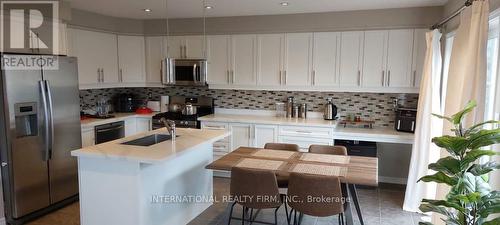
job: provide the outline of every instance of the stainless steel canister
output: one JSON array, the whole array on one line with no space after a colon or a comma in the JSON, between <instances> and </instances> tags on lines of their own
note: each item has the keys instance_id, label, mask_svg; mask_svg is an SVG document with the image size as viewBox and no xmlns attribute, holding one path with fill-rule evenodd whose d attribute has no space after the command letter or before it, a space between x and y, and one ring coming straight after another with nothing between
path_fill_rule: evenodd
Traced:
<instances>
[{"instance_id":1,"label":"stainless steel canister","mask_svg":"<svg viewBox=\"0 0 500 225\"><path fill-rule=\"evenodd\" d=\"M288 99L286 105L286 117L288 118L292 118L293 116L293 111L294 101L294 97L288 97Z\"/></svg>"},{"instance_id":2,"label":"stainless steel canister","mask_svg":"<svg viewBox=\"0 0 500 225\"><path fill-rule=\"evenodd\" d=\"M304 104L301 104L299 111L299 117L302 118L307 118L307 104L303 103Z\"/></svg>"},{"instance_id":3,"label":"stainless steel canister","mask_svg":"<svg viewBox=\"0 0 500 225\"><path fill-rule=\"evenodd\" d=\"M299 105L294 105L293 108L293 113L292 113L294 118L298 118L299 116L299 107L300 109Z\"/></svg>"}]
</instances>

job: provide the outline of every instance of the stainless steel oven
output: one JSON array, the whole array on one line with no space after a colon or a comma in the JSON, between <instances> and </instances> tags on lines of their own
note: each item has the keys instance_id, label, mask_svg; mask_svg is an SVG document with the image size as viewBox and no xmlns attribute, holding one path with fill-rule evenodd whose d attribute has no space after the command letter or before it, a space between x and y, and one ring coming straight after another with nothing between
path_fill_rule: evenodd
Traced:
<instances>
[{"instance_id":1,"label":"stainless steel oven","mask_svg":"<svg viewBox=\"0 0 500 225\"><path fill-rule=\"evenodd\" d=\"M174 85L197 86L205 86L207 77L207 59L178 59L168 58L162 61L162 83L166 85Z\"/></svg>"},{"instance_id":2,"label":"stainless steel oven","mask_svg":"<svg viewBox=\"0 0 500 225\"><path fill-rule=\"evenodd\" d=\"M125 132L124 121L119 121L121 122L117 122L105 124L97 126L95 126L95 144L98 144L118 139L122 138L125 136Z\"/></svg>"}]
</instances>

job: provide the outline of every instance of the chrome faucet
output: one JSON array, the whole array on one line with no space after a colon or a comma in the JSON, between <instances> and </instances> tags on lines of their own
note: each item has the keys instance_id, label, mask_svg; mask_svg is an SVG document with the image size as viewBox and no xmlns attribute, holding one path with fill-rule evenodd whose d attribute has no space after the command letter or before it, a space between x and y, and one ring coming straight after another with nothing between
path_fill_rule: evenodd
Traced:
<instances>
[{"instance_id":1,"label":"chrome faucet","mask_svg":"<svg viewBox=\"0 0 500 225\"><path fill-rule=\"evenodd\" d=\"M161 122L164 124L167 130L171 136L171 140L175 140L176 134L176 126L174 121L172 120L168 120L164 118L161 118L160 121Z\"/></svg>"}]
</instances>

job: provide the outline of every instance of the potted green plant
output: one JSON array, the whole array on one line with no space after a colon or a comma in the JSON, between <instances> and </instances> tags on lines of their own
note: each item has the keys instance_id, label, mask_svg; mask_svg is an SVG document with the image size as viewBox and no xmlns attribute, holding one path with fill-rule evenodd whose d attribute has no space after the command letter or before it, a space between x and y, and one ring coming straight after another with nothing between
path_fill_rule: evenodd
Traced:
<instances>
[{"instance_id":1,"label":"potted green plant","mask_svg":"<svg viewBox=\"0 0 500 225\"><path fill-rule=\"evenodd\" d=\"M440 183L450 186L450 191L443 200L437 200L423 199L419 209L423 212L432 212L444 215L443 221L448 225L500 225L500 217L486 219L493 214L500 213L500 191L496 190L492 190L488 182L488 174L494 170L500 169L498 162L492 161L484 163L477 163L478 159L484 156L492 156L498 154L485 148L500 142L500 129L495 126L492 126L496 128L485 129L485 125L490 124L499 125L500 121L488 121L477 124L465 129L463 125L464 116L473 110L476 105L476 101L470 101L463 110L455 114L450 117L434 115L453 124L454 128L453 130L454 135L447 135L433 138L432 142L438 146L447 150L449 156L440 159L435 163L429 164L428 168L437 172L434 174L422 177L419 181ZM428 222L422 222L418 224L433 224Z\"/></svg>"}]
</instances>

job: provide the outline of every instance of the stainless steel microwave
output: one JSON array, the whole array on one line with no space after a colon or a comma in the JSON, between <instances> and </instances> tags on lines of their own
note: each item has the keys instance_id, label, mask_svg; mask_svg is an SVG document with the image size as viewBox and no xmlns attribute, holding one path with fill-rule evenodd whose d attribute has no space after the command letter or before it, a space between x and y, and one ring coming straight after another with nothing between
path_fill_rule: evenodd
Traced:
<instances>
[{"instance_id":1,"label":"stainless steel microwave","mask_svg":"<svg viewBox=\"0 0 500 225\"><path fill-rule=\"evenodd\" d=\"M178 59L168 58L162 61L162 83L165 85L173 85L196 86L205 86L207 83L207 59Z\"/></svg>"}]
</instances>

